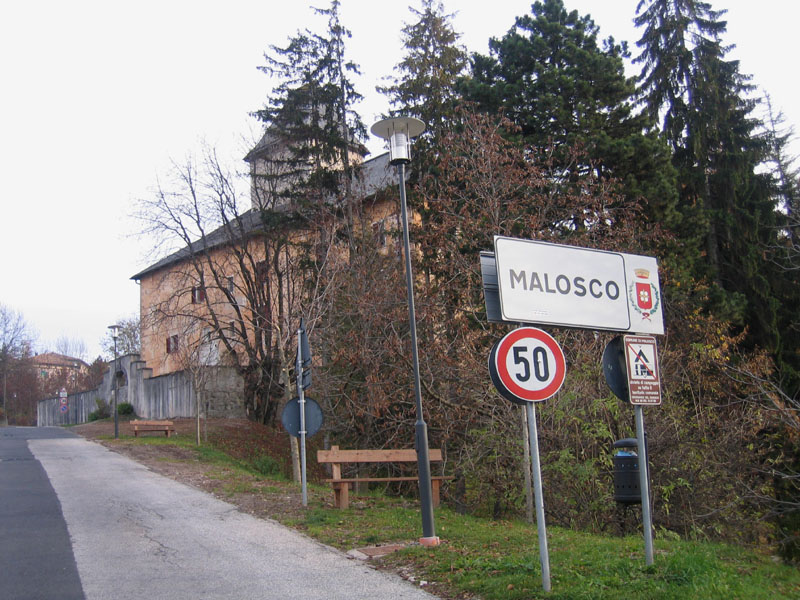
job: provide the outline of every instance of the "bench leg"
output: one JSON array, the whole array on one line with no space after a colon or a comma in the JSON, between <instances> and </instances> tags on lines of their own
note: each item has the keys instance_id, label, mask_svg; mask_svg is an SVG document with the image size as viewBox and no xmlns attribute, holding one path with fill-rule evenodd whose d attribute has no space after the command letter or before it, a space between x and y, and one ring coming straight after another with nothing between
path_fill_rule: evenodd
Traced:
<instances>
[{"instance_id":1,"label":"bench leg","mask_svg":"<svg viewBox=\"0 0 800 600\"><path fill-rule=\"evenodd\" d=\"M349 483L333 483L334 499L334 506L338 508L345 509L349 507Z\"/></svg>"},{"instance_id":2,"label":"bench leg","mask_svg":"<svg viewBox=\"0 0 800 600\"><path fill-rule=\"evenodd\" d=\"M440 503L440 490L441 480L435 479L431 481L432 491L432 503L434 508L439 507Z\"/></svg>"}]
</instances>

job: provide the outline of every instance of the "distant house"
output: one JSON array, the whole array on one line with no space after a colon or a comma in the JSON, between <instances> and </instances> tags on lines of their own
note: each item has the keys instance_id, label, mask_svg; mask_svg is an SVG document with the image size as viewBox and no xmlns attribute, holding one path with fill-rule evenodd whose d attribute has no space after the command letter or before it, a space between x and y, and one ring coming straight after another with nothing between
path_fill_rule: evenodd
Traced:
<instances>
[{"instance_id":1,"label":"distant house","mask_svg":"<svg viewBox=\"0 0 800 600\"><path fill-rule=\"evenodd\" d=\"M55 396L63 387L69 392L77 391L89 375L89 365L81 359L51 352L35 355L29 359L35 370L43 392L45 396Z\"/></svg>"}]
</instances>

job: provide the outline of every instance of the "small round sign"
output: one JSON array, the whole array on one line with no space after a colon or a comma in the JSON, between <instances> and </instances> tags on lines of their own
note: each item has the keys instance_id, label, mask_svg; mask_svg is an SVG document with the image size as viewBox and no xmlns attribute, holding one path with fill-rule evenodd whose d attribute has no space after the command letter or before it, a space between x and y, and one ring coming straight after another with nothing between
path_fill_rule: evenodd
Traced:
<instances>
[{"instance_id":1,"label":"small round sign","mask_svg":"<svg viewBox=\"0 0 800 600\"><path fill-rule=\"evenodd\" d=\"M530 327L522 327L509 333L496 344L491 353L489 363L490 374L493 382L502 396L516 403L522 403L542 401L553 396L564 383L566 372L566 361L562 350L556 340L545 331Z\"/></svg>"},{"instance_id":2,"label":"small round sign","mask_svg":"<svg viewBox=\"0 0 800 600\"><path fill-rule=\"evenodd\" d=\"M289 434L295 437L300 437L300 405L299 398L295 397L286 404L281 416L282 424ZM305 416L306 436L310 437L316 434L320 429L324 421L322 409L316 401L309 397L305 397Z\"/></svg>"},{"instance_id":3,"label":"small round sign","mask_svg":"<svg viewBox=\"0 0 800 600\"><path fill-rule=\"evenodd\" d=\"M630 396L627 378L627 372L624 345L622 336L616 336L607 345L604 350L602 357L603 372L607 383L614 394L620 399L624 401L629 401Z\"/></svg>"}]
</instances>

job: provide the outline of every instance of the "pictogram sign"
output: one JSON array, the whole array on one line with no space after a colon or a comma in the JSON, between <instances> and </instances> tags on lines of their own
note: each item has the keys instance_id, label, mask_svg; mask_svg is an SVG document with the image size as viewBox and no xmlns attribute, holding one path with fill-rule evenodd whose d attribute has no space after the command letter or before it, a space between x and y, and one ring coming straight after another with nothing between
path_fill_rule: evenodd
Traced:
<instances>
[{"instance_id":1,"label":"pictogram sign","mask_svg":"<svg viewBox=\"0 0 800 600\"><path fill-rule=\"evenodd\" d=\"M661 405L661 398L660 377L657 358L656 339L652 336L641 336L627 335L623 337L629 392L629 401L635 405Z\"/></svg>"}]
</instances>

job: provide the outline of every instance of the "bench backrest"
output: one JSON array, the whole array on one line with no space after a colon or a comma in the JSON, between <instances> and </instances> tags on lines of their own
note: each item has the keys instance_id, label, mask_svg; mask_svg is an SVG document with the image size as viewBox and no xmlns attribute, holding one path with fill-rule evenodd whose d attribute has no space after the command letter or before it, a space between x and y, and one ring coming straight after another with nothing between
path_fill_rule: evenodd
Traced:
<instances>
[{"instance_id":1,"label":"bench backrest","mask_svg":"<svg viewBox=\"0 0 800 600\"><path fill-rule=\"evenodd\" d=\"M317 453L317 459L319 463L372 463L395 462L417 462L417 454L415 449L356 450L340 450L337 446L333 446L330 450L319 450ZM429 449L429 458L430 462L442 462L442 453L441 449Z\"/></svg>"},{"instance_id":2,"label":"bench backrest","mask_svg":"<svg viewBox=\"0 0 800 600\"><path fill-rule=\"evenodd\" d=\"M133 420L129 422L132 425L140 425L163 426L172 426L174 422L170 421L165 421L143 420Z\"/></svg>"}]
</instances>

